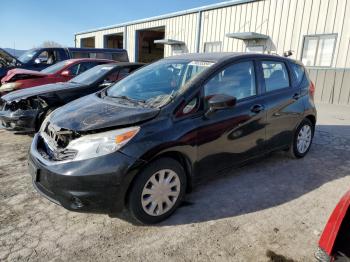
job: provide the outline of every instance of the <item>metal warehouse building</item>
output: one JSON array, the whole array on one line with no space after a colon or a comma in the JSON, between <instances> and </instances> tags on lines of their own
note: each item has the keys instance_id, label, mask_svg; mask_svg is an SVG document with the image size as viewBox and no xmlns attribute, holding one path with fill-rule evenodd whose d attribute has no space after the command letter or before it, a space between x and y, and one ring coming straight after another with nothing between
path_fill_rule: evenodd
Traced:
<instances>
[{"instance_id":1,"label":"metal warehouse building","mask_svg":"<svg viewBox=\"0 0 350 262\"><path fill-rule=\"evenodd\" d=\"M130 22L78 33L75 35L76 47L96 47L123 48L127 49L131 61L150 62L168 56L190 52L233 52L237 51L260 52L282 55L288 51L292 51L292 58L300 60L307 66L311 77L316 85L316 100L328 103L343 104L350 104L350 0L236 0L145 19Z\"/></svg>"}]
</instances>

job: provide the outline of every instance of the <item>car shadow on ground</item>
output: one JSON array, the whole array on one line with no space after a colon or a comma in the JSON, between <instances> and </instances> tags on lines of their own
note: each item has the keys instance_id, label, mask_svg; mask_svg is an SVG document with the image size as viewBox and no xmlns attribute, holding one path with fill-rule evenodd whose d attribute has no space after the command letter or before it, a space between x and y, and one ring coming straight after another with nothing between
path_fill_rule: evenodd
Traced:
<instances>
[{"instance_id":1,"label":"car shadow on ground","mask_svg":"<svg viewBox=\"0 0 350 262\"><path fill-rule=\"evenodd\" d=\"M303 195L308 193L328 182L350 175L350 126L317 126L313 145L309 153L305 158L297 160L290 159L286 153L277 152L263 158L256 160L241 168L233 169L196 187L192 193L188 195L182 206L177 210L175 214L157 226L177 225L202 222L226 218L258 211L280 205L298 198ZM349 134L349 137L342 136L338 134Z\"/></svg>"}]
</instances>

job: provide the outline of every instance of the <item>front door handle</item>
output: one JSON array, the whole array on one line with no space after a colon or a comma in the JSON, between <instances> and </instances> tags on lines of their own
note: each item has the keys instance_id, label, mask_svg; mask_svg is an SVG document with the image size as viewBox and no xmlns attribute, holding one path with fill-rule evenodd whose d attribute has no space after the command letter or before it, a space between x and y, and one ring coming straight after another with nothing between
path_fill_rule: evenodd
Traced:
<instances>
[{"instance_id":1,"label":"front door handle","mask_svg":"<svg viewBox=\"0 0 350 262\"><path fill-rule=\"evenodd\" d=\"M300 94L299 93L295 93L292 98L295 100L298 100L300 98Z\"/></svg>"},{"instance_id":2,"label":"front door handle","mask_svg":"<svg viewBox=\"0 0 350 262\"><path fill-rule=\"evenodd\" d=\"M251 107L251 112L255 113L259 113L265 109L263 105L257 104Z\"/></svg>"}]
</instances>

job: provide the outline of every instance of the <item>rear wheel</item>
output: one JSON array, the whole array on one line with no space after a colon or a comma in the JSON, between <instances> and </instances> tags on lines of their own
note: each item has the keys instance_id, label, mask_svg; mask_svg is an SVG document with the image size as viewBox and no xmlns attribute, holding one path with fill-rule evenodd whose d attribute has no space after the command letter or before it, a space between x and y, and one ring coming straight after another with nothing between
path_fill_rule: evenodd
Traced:
<instances>
[{"instance_id":1,"label":"rear wheel","mask_svg":"<svg viewBox=\"0 0 350 262\"><path fill-rule=\"evenodd\" d=\"M305 156L308 152L310 149L312 143L314 132L314 126L309 119L304 119L300 124L296 130L291 147L290 148L290 152L291 157L296 158L301 158Z\"/></svg>"},{"instance_id":2,"label":"rear wheel","mask_svg":"<svg viewBox=\"0 0 350 262\"><path fill-rule=\"evenodd\" d=\"M167 218L176 210L184 196L186 189L186 175L181 165L177 161L170 158L162 158L153 162L144 169L137 177L130 191L128 201L128 208L132 217L143 224L152 224L157 223Z\"/></svg>"}]
</instances>

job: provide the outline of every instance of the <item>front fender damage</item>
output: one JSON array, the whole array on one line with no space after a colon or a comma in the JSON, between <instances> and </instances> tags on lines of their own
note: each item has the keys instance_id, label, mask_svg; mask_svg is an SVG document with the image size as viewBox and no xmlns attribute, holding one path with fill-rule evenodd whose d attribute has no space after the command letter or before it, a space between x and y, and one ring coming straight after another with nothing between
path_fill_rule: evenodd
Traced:
<instances>
[{"instance_id":1,"label":"front fender damage","mask_svg":"<svg viewBox=\"0 0 350 262\"><path fill-rule=\"evenodd\" d=\"M33 97L29 98L21 99L13 101L5 101L0 112L0 125L4 128L10 131L13 131L17 133L31 133L36 131L38 127L38 119L42 118L42 117L45 112L48 105L45 101L39 97Z\"/></svg>"}]
</instances>

